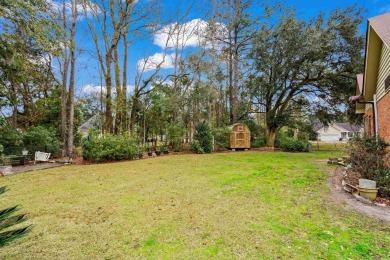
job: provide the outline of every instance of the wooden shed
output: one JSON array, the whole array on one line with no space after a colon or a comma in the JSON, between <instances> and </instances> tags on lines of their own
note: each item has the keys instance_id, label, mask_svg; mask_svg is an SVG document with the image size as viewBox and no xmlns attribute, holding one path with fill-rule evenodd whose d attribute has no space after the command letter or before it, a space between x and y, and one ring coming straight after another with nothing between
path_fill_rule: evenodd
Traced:
<instances>
[{"instance_id":1,"label":"wooden shed","mask_svg":"<svg viewBox=\"0 0 390 260\"><path fill-rule=\"evenodd\" d=\"M232 149L249 149L250 147L250 131L248 127L244 124L241 123L237 123L230 127L231 131L229 135L228 141L227 148Z\"/></svg>"}]
</instances>

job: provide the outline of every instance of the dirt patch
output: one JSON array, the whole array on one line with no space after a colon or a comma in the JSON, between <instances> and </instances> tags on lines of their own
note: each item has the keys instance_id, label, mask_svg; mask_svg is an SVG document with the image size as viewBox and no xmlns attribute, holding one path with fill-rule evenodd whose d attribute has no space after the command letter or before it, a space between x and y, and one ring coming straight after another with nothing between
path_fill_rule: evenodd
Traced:
<instances>
[{"instance_id":1,"label":"dirt patch","mask_svg":"<svg viewBox=\"0 0 390 260\"><path fill-rule=\"evenodd\" d=\"M343 189L342 184L342 178L344 170L342 167L339 167L333 171L329 171L329 174L331 174L330 178L328 178L328 185L331 189L333 193L333 198L338 202L346 202L350 206L356 210L371 217L374 217L384 221L390 222L390 207L386 206L378 206L374 204L357 200L353 195L348 193Z\"/></svg>"}]
</instances>

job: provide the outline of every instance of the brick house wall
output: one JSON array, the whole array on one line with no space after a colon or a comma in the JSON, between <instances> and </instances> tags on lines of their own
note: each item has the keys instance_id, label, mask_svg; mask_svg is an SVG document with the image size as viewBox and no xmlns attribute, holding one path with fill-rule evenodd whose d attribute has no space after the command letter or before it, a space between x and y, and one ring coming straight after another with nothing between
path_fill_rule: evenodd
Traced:
<instances>
[{"instance_id":1,"label":"brick house wall","mask_svg":"<svg viewBox=\"0 0 390 260\"><path fill-rule=\"evenodd\" d=\"M378 116L378 132L379 136L383 138L386 142L390 144L390 92L388 92L377 102Z\"/></svg>"},{"instance_id":2,"label":"brick house wall","mask_svg":"<svg viewBox=\"0 0 390 260\"><path fill-rule=\"evenodd\" d=\"M388 143L390 144L390 91L377 102L378 131L378 135L382 138ZM364 134L370 136L374 136L374 131L375 127L373 117L373 109L371 108L365 112L363 121L364 129ZM372 105L367 105L370 106Z\"/></svg>"},{"instance_id":3,"label":"brick house wall","mask_svg":"<svg viewBox=\"0 0 390 260\"><path fill-rule=\"evenodd\" d=\"M368 136L374 136L374 127L373 113L373 109L371 108L365 112L363 122L364 130L364 134Z\"/></svg>"}]
</instances>

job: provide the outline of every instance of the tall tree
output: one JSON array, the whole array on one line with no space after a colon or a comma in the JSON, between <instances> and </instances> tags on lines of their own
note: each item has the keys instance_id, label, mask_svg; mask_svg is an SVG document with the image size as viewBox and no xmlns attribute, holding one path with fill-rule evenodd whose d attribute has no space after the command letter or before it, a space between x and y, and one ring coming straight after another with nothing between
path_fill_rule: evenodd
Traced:
<instances>
[{"instance_id":1,"label":"tall tree","mask_svg":"<svg viewBox=\"0 0 390 260\"><path fill-rule=\"evenodd\" d=\"M230 121L231 124L237 123L239 115L238 116L239 94L239 87L243 79L243 67L245 58L253 37L254 37L256 29L255 26L260 17L253 19L248 10L253 7L253 0L229 0L227 1L214 1L214 13L213 22L218 24L214 28L220 30L221 25L225 25L225 31L222 33L217 33L213 34L215 42L217 41L224 46L224 50L227 60L228 89L229 97Z\"/></svg>"},{"instance_id":2,"label":"tall tree","mask_svg":"<svg viewBox=\"0 0 390 260\"><path fill-rule=\"evenodd\" d=\"M328 17L323 13L308 21L296 17L294 9L283 9L280 14L279 21L276 25L270 21L257 35L253 42L253 47L251 54L253 69L248 83L251 89L252 99L253 104L263 106L265 110L266 120L266 146L274 146L276 133L286 122L291 115L289 108L301 102L302 98L307 99L312 106L313 113L322 116L318 117L324 121L328 120L339 113L342 102L352 93L351 89L355 84L355 74L362 69L362 51L364 43L364 37L359 32L358 27L362 21L361 10L355 6L344 9L332 11Z\"/></svg>"},{"instance_id":3,"label":"tall tree","mask_svg":"<svg viewBox=\"0 0 390 260\"><path fill-rule=\"evenodd\" d=\"M75 41L76 31L76 23L78 16L78 11L79 13L78 7L79 5L78 0L71 0L71 9L72 15L70 31L70 67L69 90L69 115L68 134L68 138L67 153L70 158L73 154L74 136L73 129L74 131L74 124L75 102L74 98L75 84L75 76L76 54L76 45Z\"/></svg>"},{"instance_id":4,"label":"tall tree","mask_svg":"<svg viewBox=\"0 0 390 260\"><path fill-rule=\"evenodd\" d=\"M68 42L67 37L64 37L63 46L60 56L59 60L61 79L61 119L60 134L62 150L62 157L64 157L68 151L67 146L66 130L67 128L67 110L68 92L68 88L67 81L68 83L69 57L69 53ZM63 28L67 36L68 28L68 24L67 5L66 7L67 1L63 0L62 7L62 11L61 16L63 24Z\"/></svg>"},{"instance_id":5,"label":"tall tree","mask_svg":"<svg viewBox=\"0 0 390 260\"><path fill-rule=\"evenodd\" d=\"M105 1L101 0L94 0L83 3L84 10L87 17L86 21L90 30L96 51L96 57L99 63L104 78L106 90L105 105L105 119L104 126L106 133L118 133L122 130L126 129L126 118L127 72L128 50L135 36L139 36L146 32L148 27L157 16L159 4L156 1L114 0ZM123 40L123 68L121 73L119 47L121 39ZM112 89L114 80L115 91ZM115 102L112 101L115 94Z\"/></svg>"},{"instance_id":6,"label":"tall tree","mask_svg":"<svg viewBox=\"0 0 390 260\"><path fill-rule=\"evenodd\" d=\"M45 109L41 109L48 104L44 101L48 97L53 90L53 78L50 61L50 54L54 54L57 52L55 36L59 35L58 27L48 14L50 10L47 5L47 2L42 0L32 1L24 1L18 0L12 1L4 0L0 7L0 27L2 27L0 45L0 89L2 102L0 102L2 106L12 107L13 112L11 118L10 125L14 127L26 128L27 127L43 118Z\"/></svg>"}]
</instances>

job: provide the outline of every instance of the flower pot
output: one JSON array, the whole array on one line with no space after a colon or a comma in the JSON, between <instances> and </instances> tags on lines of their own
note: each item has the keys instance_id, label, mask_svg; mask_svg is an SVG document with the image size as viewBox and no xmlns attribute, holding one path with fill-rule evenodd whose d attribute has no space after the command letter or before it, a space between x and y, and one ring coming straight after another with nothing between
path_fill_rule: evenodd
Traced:
<instances>
[{"instance_id":1,"label":"flower pot","mask_svg":"<svg viewBox=\"0 0 390 260\"><path fill-rule=\"evenodd\" d=\"M359 193L360 196L368 200L374 201L377 197L378 189L376 188L370 189L366 188L358 187Z\"/></svg>"},{"instance_id":2,"label":"flower pot","mask_svg":"<svg viewBox=\"0 0 390 260\"><path fill-rule=\"evenodd\" d=\"M164 155L170 154L169 153L169 151L163 151Z\"/></svg>"},{"instance_id":3,"label":"flower pot","mask_svg":"<svg viewBox=\"0 0 390 260\"><path fill-rule=\"evenodd\" d=\"M161 151L155 151L156 155L159 156L161 155Z\"/></svg>"},{"instance_id":4,"label":"flower pot","mask_svg":"<svg viewBox=\"0 0 390 260\"><path fill-rule=\"evenodd\" d=\"M152 156L152 152L149 152L147 153L150 158Z\"/></svg>"}]
</instances>

